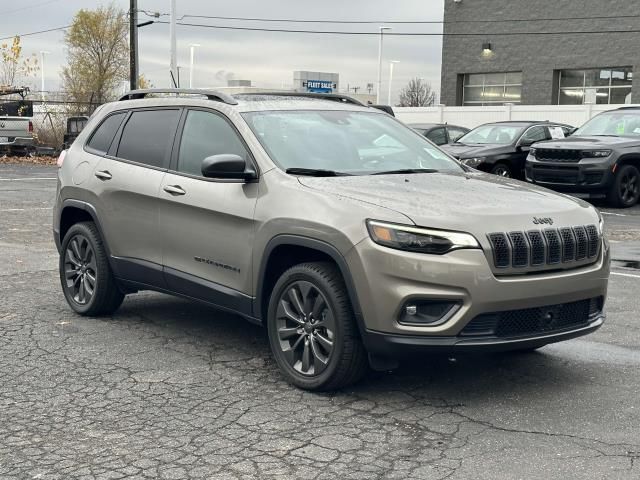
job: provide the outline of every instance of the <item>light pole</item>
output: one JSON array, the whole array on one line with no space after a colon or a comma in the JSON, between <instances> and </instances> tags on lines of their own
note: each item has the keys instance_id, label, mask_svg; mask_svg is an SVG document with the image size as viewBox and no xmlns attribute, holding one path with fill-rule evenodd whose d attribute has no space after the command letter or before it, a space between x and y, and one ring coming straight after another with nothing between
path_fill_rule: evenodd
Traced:
<instances>
[{"instance_id":1,"label":"light pole","mask_svg":"<svg viewBox=\"0 0 640 480\"><path fill-rule=\"evenodd\" d=\"M41 101L44 102L45 100L45 71L44 67L45 67L44 61L45 55L50 53L52 52L46 51L40 51L41 61L40 65L41 73Z\"/></svg>"},{"instance_id":2,"label":"light pole","mask_svg":"<svg viewBox=\"0 0 640 480\"><path fill-rule=\"evenodd\" d=\"M380 102L380 93L382 81L382 60L383 40L383 36L384 30L390 30L393 28L384 26L380 26L379 48L378 53L378 71L377 82L376 103L379 104Z\"/></svg>"},{"instance_id":3,"label":"light pole","mask_svg":"<svg viewBox=\"0 0 640 480\"><path fill-rule=\"evenodd\" d=\"M388 105L391 105L391 101L392 87L393 76L394 64L399 63L401 63L400 62L396 60L392 60L389 64L389 75L388 96Z\"/></svg>"},{"instance_id":4,"label":"light pole","mask_svg":"<svg viewBox=\"0 0 640 480\"><path fill-rule=\"evenodd\" d=\"M171 86L175 88L179 87L177 63L176 44L176 0L170 0L170 73L170 78Z\"/></svg>"},{"instance_id":5,"label":"light pole","mask_svg":"<svg viewBox=\"0 0 640 480\"><path fill-rule=\"evenodd\" d=\"M194 63L194 51L196 47L200 47L202 45L194 43L189 45L190 49L190 59L189 80L189 88L193 88L193 83Z\"/></svg>"}]
</instances>

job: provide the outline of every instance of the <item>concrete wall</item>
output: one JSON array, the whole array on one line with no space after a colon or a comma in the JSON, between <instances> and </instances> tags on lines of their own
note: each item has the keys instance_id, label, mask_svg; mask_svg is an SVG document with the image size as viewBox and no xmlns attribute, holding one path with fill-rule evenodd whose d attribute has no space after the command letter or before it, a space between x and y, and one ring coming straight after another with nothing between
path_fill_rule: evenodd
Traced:
<instances>
[{"instance_id":1,"label":"concrete wall","mask_svg":"<svg viewBox=\"0 0 640 480\"><path fill-rule=\"evenodd\" d=\"M638 2L617 0L463 0L459 3L449 0L445 0L444 34L465 34L460 36L445 36L443 40L441 103L451 105L461 105L461 74L523 71L522 104L553 104L557 90L557 78L553 79L555 70L566 69L632 66L634 70L632 97L635 101L640 100L640 33L620 33L570 34L565 32L639 29L639 18L628 18L550 21L540 19L623 15L639 15L640 9ZM481 55L482 43L487 41L492 44L493 55L486 57ZM481 22L488 19L493 20L523 19L527 21L517 22L509 21L494 23ZM523 35L524 32L558 32L552 35Z\"/></svg>"},{"instance_id":2,"label":"concrete wall","mask_svg":"<svg viewBox=\"0 0 640 480\"><path fill-rule=\"evenodd\" d=\"M620 107L620 105L507 105L503 106L469 106L405 107L394 107L394 112L397 118L406 123L447 123L472 128L485 123L500 121L516 120L539 121L547 120L566 124L578 127L597 114L602 112Z\"/></svg>"}]
</instances>

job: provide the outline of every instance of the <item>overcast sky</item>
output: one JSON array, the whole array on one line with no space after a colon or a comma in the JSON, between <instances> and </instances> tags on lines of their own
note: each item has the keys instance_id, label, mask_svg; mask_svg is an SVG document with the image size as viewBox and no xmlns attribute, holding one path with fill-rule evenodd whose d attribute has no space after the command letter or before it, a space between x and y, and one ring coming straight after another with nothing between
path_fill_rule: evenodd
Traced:
<instances>
[{"instance_id":1,"label":"overcast sky","mask_svg":"<svg viewBox=\"0 0 640 480\"><path fill-rule=\"evenodd\" d=\"M339 72L341 88L359 86L363 92L367 83L376 83L378 36L354 36L241 31L179 26L177 30L178 61L183 87L188 84L189 44L199 43L195 56L194 83L195 87L212 87L225 85L227 77L252 80L254 85L275 88L292 85L294 70ZM264 18L323 20L382 20L389 21L442 20L444 0L326 0L316 1L286 0L177 0L177 15L207 15ZM395 99L399 89L413 77L424 77L438 92L440 80L441 38L436 36L414 37L387 37L384 48L382 98L386 100L389 60L401 61L394 68L393 94ZM82 0L24 0L20 2L5 2L0 17L0 38L68 25L79 8L93 8L106 2ZM155 24L139 29L140 70L156 87L169 86L169 27L163 24ZM22 37L23 52L27 54L49 51L45 61L46 90L56 90L60 87L59 75L66 58L62 31ZM377 31L379 25L265 23L189 18L183 22L236 26L320 30ZM141 11L169 13L169 0L138 0ZM396 25L392 32L440 32L441 25ZM129 0L115 0L115 4L125 10L129 7ZM150 19L141 13L139 21ZM39 86L39 75L33 83ZM169 20L166 15L159 20Z\"/></svg>"}]
</instances>

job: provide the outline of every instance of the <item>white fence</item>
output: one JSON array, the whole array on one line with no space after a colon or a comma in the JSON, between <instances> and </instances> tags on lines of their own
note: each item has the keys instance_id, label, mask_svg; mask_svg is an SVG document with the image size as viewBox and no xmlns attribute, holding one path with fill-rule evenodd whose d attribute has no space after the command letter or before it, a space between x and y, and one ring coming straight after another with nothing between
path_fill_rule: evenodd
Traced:
<instances>
[{"instance_id":1,"label":"white fence","mask_svg":"<svg viewBox=\"0 0 640 480\"><path fill-rule=\"evenodd\" d=\"M613 105L588 104L584 105L516 105L494 106L446 106L424 107L394 107L395 116L406 123L447 123L472 128L485 123L500 121L521 120L542 121L547 120L567 124L578 127L598 113L628 105Z\"/></svg>"}]
</instances>

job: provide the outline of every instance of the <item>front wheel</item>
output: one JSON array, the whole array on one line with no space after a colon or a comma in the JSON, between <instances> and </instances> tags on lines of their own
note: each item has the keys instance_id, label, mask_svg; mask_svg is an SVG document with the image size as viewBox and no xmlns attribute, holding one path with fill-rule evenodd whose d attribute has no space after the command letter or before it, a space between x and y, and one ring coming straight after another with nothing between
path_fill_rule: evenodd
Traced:
<instances>
[{"instance_id":1,"label":"front wheel","mask_svg":"<svg viewBox=\"0 0 640 480\"><path fill-rule=\"evenodd\" d=\"M361 340L343 279L337 268L329 262L311 262L297 265L284 272L275 285L270 299L267 322L270 345L276 362L286 379L297 387L309 390L333 390L357 382L368 369L367 355Z\"/></svg>"},{"instance_id":2,"label":"front wheel","mask_svg":"<svg viewBox=\"0 0 640 480\"><path fill-rule=\"evenodd\" d=\"M640 197L640 171L633 165L621 165L616 174L612 185L607 197L608 202L615 207L626 208L634 206L638 201Z\"/></svg>"},{"instance_id":3,"label":"front wheel","mask_svg":"<svg viewBox=\"0 0 640 480\"><path fill-rule=\"evenodd\" d=\"M491 173L495 175L507 178L512 178L513 174L511 168L507 165L503 163L499 163L492 167L492 168L490 172Z\"/></svg>"}]
</instances>

